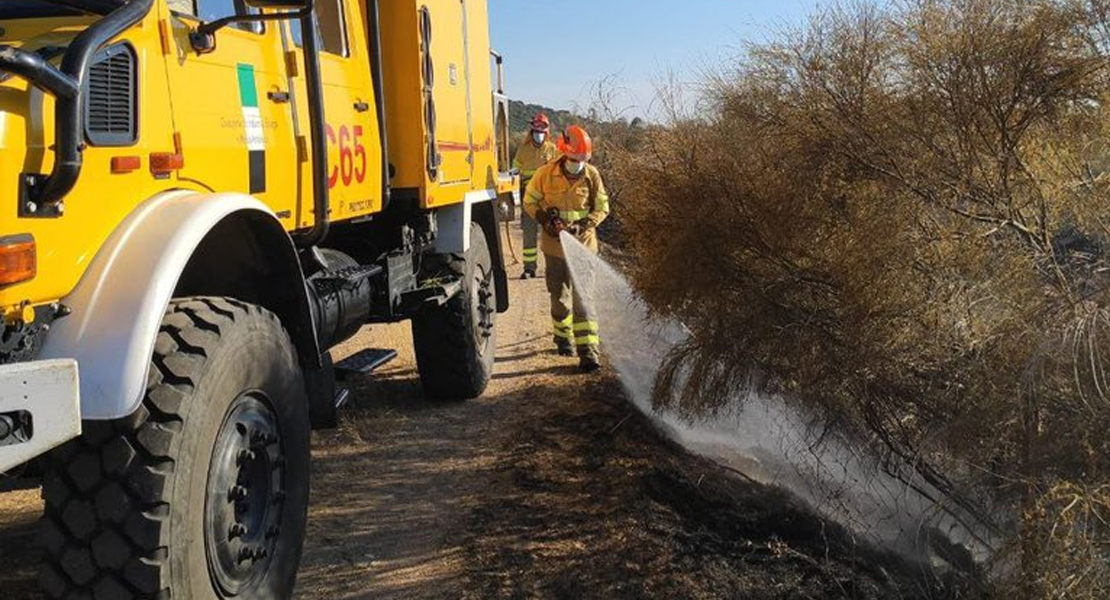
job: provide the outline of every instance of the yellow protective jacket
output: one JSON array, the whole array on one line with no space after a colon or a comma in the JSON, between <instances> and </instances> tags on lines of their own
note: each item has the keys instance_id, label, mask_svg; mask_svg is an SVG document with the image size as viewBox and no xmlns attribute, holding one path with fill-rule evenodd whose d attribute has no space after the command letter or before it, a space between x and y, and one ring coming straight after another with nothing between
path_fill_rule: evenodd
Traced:
<instances>
[{"instance_id":1,"label":"yellow protective jacket","mask_svg":"<svg viewBox=\"0 0 1110 600\"><path fill-rule=\"evenodd\" d=\"M522 179L525 183L533 177L538 169L546 164L555 160L560 156L555 144L551 142L549 137L542 146L537 147L533 140L530 131L521 142L514 157L512 166L521 171Z\"/></svg>"},{"instance_id":2,"label":"yellow protective jacket","mask_svg":"<svg viewBox=\"0 0 1110 600\"><path fill-rule=\"evenodd\" d=\"M558 209L562 220L568 224L578 222L585 226L576 238L595 253L599 252L596 229L608 216L610 211L609 198L598 168L588 164L582 174L576 177L569 176L564 169L565 158L561 158L542 167L538 170L526 189L524 201L526 212L540 223L544 221L538 215L551 209ZM558 239L543 232L541 239L541 249L545 255L565 258L562 245Z\"/></svg>"}]
</instances>

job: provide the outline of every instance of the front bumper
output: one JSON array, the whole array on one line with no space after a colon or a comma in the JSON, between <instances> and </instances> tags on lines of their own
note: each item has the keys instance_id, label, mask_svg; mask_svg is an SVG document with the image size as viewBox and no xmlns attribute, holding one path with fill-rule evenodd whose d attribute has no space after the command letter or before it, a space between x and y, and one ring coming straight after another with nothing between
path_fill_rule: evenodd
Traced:
<instances>
[{"instance_id":1,"label":"front bumper","mask_svg":"<svg viewBox=\"0 0 1110 600\"><path fill-rule=\"evenodd\" d=\"M31 422L31 427L18 435L10 433L0 440L0 473L8 471L80 435L81 421L78 364L73 359L60 359L11 364L0 366L0 416L7 416L17 422Z\"/></svg>"}]
</instances>

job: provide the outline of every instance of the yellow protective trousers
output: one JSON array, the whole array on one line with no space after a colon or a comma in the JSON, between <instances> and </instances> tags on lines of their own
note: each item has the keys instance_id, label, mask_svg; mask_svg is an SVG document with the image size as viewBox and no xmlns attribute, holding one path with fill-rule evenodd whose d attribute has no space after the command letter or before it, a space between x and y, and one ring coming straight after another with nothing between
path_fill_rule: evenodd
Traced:
<instances>
[{"instance_id":1,"label":"yellow protective trousers","mask_svg":"<svg viewBox=\"0 0 1110 600\"><path fill-rule=\"evenodd\" d=\"M524 269L533 273L537 272L540 251L539 248L539 226L535 219L529 214L527 210L521 210L521 224L523 235L523 252ZM523 198L530 179L522 181L521 196Z\"/></svg>"},{"instance_id":2,"label":"yellow protective trousers","mask_svg":"<svg viewBox=\"0 0 1110 600\"><path fill-rule=\"evenodd\" d=\"M551 298L551 313L556 343L572 342L576 347L579 355L597 357L600 340L599 335L599 326L595 309L593 274L582 274L573 280L565 258L545 254L545 275L547 287Z\"/></svg>"}]
</instances>

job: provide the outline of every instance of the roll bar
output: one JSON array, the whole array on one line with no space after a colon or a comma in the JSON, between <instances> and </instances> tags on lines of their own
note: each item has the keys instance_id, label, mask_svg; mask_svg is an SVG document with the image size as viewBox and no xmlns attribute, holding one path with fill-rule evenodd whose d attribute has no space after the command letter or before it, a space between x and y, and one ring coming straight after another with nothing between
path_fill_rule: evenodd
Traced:
<instances>
[{"instance_id":1,"label":"roll bar","mask_svg":"<svg viewBox=\"0 0 1110 600\"><path fill-rule=\"evenodd\" d=\"M76 37L65 52L59 69L55 67L39 54L10 46L0 46L0 71L22 77L34 86L55 97L55 160L51 173L47 175L25 173L20 176L19 217L57 218L64 212L64 198L76 184L83 164L84 96L81 92L85 86L90 65L95 54L111 40L142 20L154 6L154 0L130 0L94 23Z\"/></svg>"}]
</instances>

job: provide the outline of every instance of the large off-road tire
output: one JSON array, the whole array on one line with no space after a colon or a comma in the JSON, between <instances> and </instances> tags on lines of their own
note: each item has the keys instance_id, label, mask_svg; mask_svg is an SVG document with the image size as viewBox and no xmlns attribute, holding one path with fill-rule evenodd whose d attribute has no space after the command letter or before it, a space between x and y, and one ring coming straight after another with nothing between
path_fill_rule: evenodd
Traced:
<instances>
[{"instance_id":1,"label":"large off-road tire","mask_svg":"<svg viewBox=\"0 0 1110 600\"><path fill-rule=\"evenodd\" d=\"M183 600L245 599L285 599L291 597L303 543L309 488L309 429L307 392L295 349L278 319L266 310L230 299L197 298L173 301L164 317L152 359L145 397L133 417L114 422L87 422L83 436L51 454L42 492L46 504L41 536L46 555L40 581L49 598L113 600L148 598Z\"/></svg>"},{"instance_id":2,"label":"large off-road tire","mask_svg":"<svg viewBox=\"0 0 1110 600\"><path fill-rule=\"evenodd\" d=\"M449 259L449 268L463 279L463 290L441 308L424 312L414 317L412 325L415 351L422 385L426 396L434 400L457 401L473 399L485 392L493 372L496 344L495 340L496 300L491 254L482 229L476 224L472 224L470 249L464 257L456 256Z\"/></svg>"}]
</instances>

